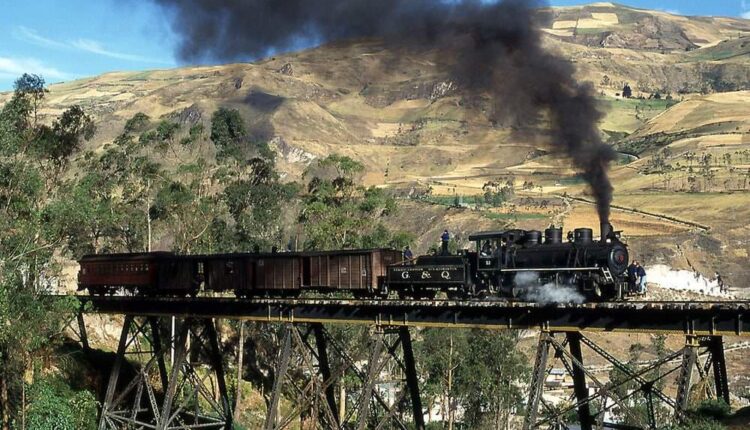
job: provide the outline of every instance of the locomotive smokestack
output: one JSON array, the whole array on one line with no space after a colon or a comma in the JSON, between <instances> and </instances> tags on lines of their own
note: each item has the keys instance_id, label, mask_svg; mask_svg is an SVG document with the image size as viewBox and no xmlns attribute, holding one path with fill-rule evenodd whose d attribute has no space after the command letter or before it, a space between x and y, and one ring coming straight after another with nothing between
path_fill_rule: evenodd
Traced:
<instances>
[{"instance_id":1,"label":"locomotive smokestack","mask_svg":"<svg viewBox=\"0 0 750 430\"><path fill-rule=\"evenodd\" d=\"M299 48L301 42L330 42L354 38L378 38L387 47L401 51L412 48L426 55L431 55L440 75L464 96L478 101L492 123L508 126L547 129L551 150L568 158L590 187L596 202L601 223L608 222L612 188L608 175L609 164L615 157L615 151L602 140L597 124L601 117L593 85L576 81L574 66L565 58L545 48L540 24L554 15L548 11L538 12L547 3L542 0L442 0L150 0L164 8L178 37L178 56L189 64L206 60L242 61ZM388 66L398 68L398 62Z\"/></svg>"},{"instance_id":2,"label":"locomotive smokestack","mask_svg":"<svg viewBox=\"0 0 750 430\"><path fill-rule=\"evenodd\" d=\"M612 225L607 221L602 221L600 225L601 231L601 239L599 239L603 242L606 241L607 237L612 233L613 229Z\"/></svg>"}]
</instances>

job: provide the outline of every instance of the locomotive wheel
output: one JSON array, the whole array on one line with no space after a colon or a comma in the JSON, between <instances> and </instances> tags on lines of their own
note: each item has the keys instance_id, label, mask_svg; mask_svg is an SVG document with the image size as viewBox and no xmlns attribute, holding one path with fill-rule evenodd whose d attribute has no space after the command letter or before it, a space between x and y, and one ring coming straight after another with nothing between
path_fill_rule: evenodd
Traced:
<instances>
[{"instance_id":1,"label":"locomotive wheel","mask_svg":"<svg viewBox=\"0 0 750 430\"><path fill-rule=\"evenodd\" d=\"M423 299L432 300L437 296L437 291L433 290L424 290L420 292L419 298Z\"/></svg>"},{"instance_id":2,"label":"locomotive wheel","mask_svg":"<svg viewBox=\"0 0 750 430\"><path fill-rule=\"evenodd\" d=\"M601 286L597 283L595 283L591 291L594 298L598 300L602 301L605 299Z\"/></svg>"},{"instance_id":3,"label":"locomotive wheel","mask_svg":"<svg viewBox=\"0 0 750 430\"><path fill-rule=\"evenodd\" d=\"M389 288L387 284L383 284L381 289L380 292L380 296L383 298L387 298L389 294Z\"/></svg>"},{"instance_id":4,"label":"locomotive wheel","mask_svg":"<svg viewBox=\"0 0 750 430\"><path fill-rule=\"evenodd\" d=\"M352 291L352 294L355 299L366 299L371 297L372 295L367 292L368 291L363 291L355 290L357 291Z\"/></svg>"}]
</instances>

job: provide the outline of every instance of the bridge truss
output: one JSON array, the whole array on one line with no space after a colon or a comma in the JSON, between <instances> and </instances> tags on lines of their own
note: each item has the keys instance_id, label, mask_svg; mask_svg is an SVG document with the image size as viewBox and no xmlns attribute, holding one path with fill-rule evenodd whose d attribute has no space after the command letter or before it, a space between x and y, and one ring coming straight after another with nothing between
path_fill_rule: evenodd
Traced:
<instances>
[{"instance_id":1,"label":"bridge truss","mask_svg":"<svg viewBox=\"0 0 750 430\"><path fill-rule=\"evenodd\" d=\"M280 299L104 297L80 297L86 312L125 315L121 335L102 405L99 430L129 428L156 429L232 429L233 412L226 363L216 319L231 319L279 325L279 346L273 371L273 383L262 425L264 430L291 428L312 429L424 429L425 420L412 344L413 327L509 329L534 329L540 332L524 418L524 429L566 428L566 418L575 411L582 429L600 428L612 417L627 417L638 426L608 424L608 428L658 428L668 414L669 419L684 419L691 392L699 388L712 397L730 401L723 336L746 336L745 323L750 315L749 303L616 303L544 306L512 302ZM622 362L588 336L588 332L660 333L684 336L684 348L665 352L655 360L637 368ZM573 377L573 396L567 405L552 405L545 397L545 386L552 368L559 364ZM329 324L367 324L369 336L365 349L345 344L329 330ZM585 365L585 358L597 356L617 370L618 378L605 382ZM88 348L84 316L74 318L83 347ZM668 395L664 381L677 376L677 394ZM646 413L634 410L635 398L645 399ZM340 391L343 380L347 381L348 391ZM173 317L176 329L168 330Z\"/></svg>"}]
</instances>

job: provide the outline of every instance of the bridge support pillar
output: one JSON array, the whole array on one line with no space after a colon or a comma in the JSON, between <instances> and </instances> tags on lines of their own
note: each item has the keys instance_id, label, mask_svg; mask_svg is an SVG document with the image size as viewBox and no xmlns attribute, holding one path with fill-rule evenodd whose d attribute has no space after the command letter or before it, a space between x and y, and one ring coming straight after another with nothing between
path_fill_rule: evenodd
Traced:
<instances>
[{"instance_id":1,"label":"bridge support pillar","mask_svg":"<svg viewBox=\"0 0 750 430\"><path fill-rule=\"evenodd\" d=\"M319 323L311 324L315 336L317 356L321 375L324 381L333 381L328 354L328 342L326 338L323 325ZM335 397L335 385L332 382L325 387L325 395L333 420L338 428L340 425L338 413L339 409Z\"/></svg>"},{"instance_id":2,"label":"bridge support pillar","mask_svg":"<svg viewBox=\"0 0 750 430\"><path fill-rule=\"evenodd\" d=\"M710 355L710 362L713 368L715 388L716 398L724 400L728 406L730 403L730 396L724 351L723 340L722 336L711 336L708 342L708 346Z\"/></svg>"},{"instance_id":3,"label":"bridge support pillar","mask_svg":"<svg viewBox=\"0 0 750 430\"><path fill-rule=\"evenodd\" d=\"M687 336L685 346L682 352L682 358L680 372L678 379L678 385L675 410L675 415L678 420L682 420L689 405L690 391L692 384L692 377L694 368L697 363L697 351L699 344L697 336Z\"/></svg>"},{"instance_id":4,"label":"bridge support pillar","mask_svg":"<svg viewBox=\"0 0 750 430\"><path fill-rule=\"evenodd\" d=\"M125 318L100 415L99 430L111 430L124 428L183 429L195 428L208 429L232 429L232 416L215 325L212 319L185 319L181 321L176 337L165 336L160 319L155 317L136 317L129 315ZM165 356L173 345L176 349L175 363L168 368ZM206 356L209 362L201 362Z\"/></svg>"},{"instance_id":5,"label":"bridge support pillar","mask_svg":"<svg viewBox=\"0 0 750 430\"><path fill-rule=\"evenodd\" d=\"M416 430L425 430L425 425L416 368L413 352L411 337L408 327L403 326L399 328L399 336L403 350L403 367L406 374L407 387L410 393L413 417L413 421L415 425Z\"/></svg>"},{"instance_id":6,"label":"bridge support pillar","mask_svg":"<svg viewBox=\"0 0 750 430\"><path fill-rule=\"evenodd\" d=\"M572 375L574 386L574 391L576 399L578 403L578 414L581 430L592 430L594 423L590 410L588 387L586 381L586 376L582 367L574 363L572 367ZM583 360L581 348L581 340L582 336L580 332L566 332L566 337L571 354L574 361L583 364Z\"/></svg>"},{"instance_id":7,"label":"bridge support pillar","mask_svg":"<svg viewBox=\"0 0 750 430\"><path fill-rule=\"evenodd\" d=\"M547 364L551 335L548 331L541 331L538 344L531 383L529 389L529 398L527 404L527 408L523 426L523 430L531 430L536 428L537 414L537 410L542 397L547 374Z\"/></svg>"}]
</instances>

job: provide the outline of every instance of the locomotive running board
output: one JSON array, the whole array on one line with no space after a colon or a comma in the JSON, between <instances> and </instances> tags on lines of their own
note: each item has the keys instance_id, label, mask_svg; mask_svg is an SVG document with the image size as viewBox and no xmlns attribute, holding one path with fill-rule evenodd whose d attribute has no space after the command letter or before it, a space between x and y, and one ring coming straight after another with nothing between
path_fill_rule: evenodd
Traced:
<instances>
[{"instance_id":1,"label":"locomotive running board","mask_svg":"<svg viewBox=\"0 0 750 430\"><path fill-rule=\"evenodd\" d=\"M524 268L504 269L500 269L501 272L545 272L568 271L581 271L602 270L602 267L581 267L577 268Z\"/></svg>"}]
</instances>

